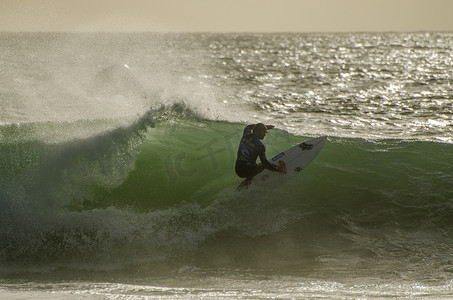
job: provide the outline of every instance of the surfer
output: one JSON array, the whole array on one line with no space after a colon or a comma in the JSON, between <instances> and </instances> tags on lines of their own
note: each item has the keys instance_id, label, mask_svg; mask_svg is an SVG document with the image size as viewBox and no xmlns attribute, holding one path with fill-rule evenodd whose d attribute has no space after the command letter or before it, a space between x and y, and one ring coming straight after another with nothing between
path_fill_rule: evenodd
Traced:
<instances>
[{"instance_id":1,"label":"surfer","mask_svg":"<svg viewBox=\"0 0 453 300\"><path fill-rule=\"evenodd\" d=\"M239 189L249 185L254 177L265 169L273 171L281 171L279 167L269 162L266 157L265 152L265 146L261 141L266 136L267 130L273 129L274 125L264 125L262 122L257 124L249 125L245 127L241 141L240 141L235 168L235 171L238 176L242 178L246 178L244 182L237 188ZM259 155L261 163L257 164L256 160Z\"/></svg>"}]
</instances>

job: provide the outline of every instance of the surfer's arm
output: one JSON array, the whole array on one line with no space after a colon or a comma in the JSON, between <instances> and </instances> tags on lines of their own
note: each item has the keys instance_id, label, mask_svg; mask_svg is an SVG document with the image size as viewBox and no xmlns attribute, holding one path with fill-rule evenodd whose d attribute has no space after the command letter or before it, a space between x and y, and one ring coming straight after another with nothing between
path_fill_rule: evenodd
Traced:
<instances>
[{"instance_id":1,"label":"surfer's arm","mask_svg":"<svg viewBox=\"0 0 453 300\"><path fill-rule=\"evenodd\" d=\"M244 135L252 132L252 130L255 125L256 124L250 124L252 125L247 125L245 128L243 133Z\"/></svg>"},{"instance_id":2,"label":"surfer's arm","mask_svg":"<svg viewBox=\"0 0 453 300\"><path fill-rule=\"evenodd\" d=\"M264 168L274 172L280 170L277 168L279 167L275 165L270 163L267 159L262 159L261 162Z\"/></svg>"},{"instance_id":3,"label":"surfer's arm","mask_svg":"<svg viewBox=\"0 0 453 300\"><path fill-rule=\"evenodd\" d=\"M276 165L272 164L268 161L266 155L265 156L264 144L263 147L262 152L260 152L258 153L261 161L262 166L266 169L270 170L271 171L278 171L278 167Z\"/></svg>"}]
</instances>

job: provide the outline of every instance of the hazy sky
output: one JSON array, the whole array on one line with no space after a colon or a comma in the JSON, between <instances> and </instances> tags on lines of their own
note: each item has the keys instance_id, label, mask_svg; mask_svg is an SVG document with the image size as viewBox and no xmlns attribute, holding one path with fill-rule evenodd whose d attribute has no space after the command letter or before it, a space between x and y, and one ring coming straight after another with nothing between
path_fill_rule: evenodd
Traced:
<instances>
[{"instance_id":1,"label":"hazy sky","mask_svg":"<svg viewBox=\"0 0 453 300\"><path fill-rule=\"evenodd\" d=\"M242 0L92 0L0 0L0 31L166 31L215 32L328 32L373 31L453 31L453 0Z\"/></svg>"}]
</instances>

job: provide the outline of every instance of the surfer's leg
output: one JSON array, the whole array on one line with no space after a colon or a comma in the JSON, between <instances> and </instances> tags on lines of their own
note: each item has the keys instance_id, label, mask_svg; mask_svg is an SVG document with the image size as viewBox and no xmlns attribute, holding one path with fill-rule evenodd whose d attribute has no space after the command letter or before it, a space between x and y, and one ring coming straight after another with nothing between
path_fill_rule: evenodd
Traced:
<instances>
[{"instance_id":1,"label":"surfer's leg","mask_svg":"<svg viewBox=\"0 0 453 300\"><path fill-rule=\"evenodd\" d=\"M248 176L247 175L246 179L249 185L250 184L253 178L260 173L265 169L263 165L260 163L250 168Z\"/></svg>"},{"instance_id":2,"label":"surfer's leg","mask_svg":"<svg viewBox=\"0 0 453 300\"><path fill-rule=\"evenodd\" d=\"M260 164L256 164L258 165L250 166L236 166L235 170L237 175L242 178L246 179L239 185L237 189L240 190L248 188L248 187L252 181L253 178L258 174L264 170L264 166Z\"/></svg>"},{"instance_id":3,"label":"surfer's leg","mask_svg":"<svg viewBox=\"0 0 453 300\"><path fill-rule=\"evenodd\" d=\"M248 188L249 182L246 180L244 180L237 188L237 190L241 190L246 189Z\"/></svg>"}]
</instances>

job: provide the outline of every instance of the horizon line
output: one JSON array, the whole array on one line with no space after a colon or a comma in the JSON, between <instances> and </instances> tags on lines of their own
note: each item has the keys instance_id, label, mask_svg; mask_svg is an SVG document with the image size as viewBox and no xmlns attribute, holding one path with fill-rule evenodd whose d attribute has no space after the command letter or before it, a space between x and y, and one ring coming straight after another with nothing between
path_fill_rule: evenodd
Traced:
<instances>
[{"instance_id":1,"label":"horizon line","mask_svg":"<svg viewBox=\"0 0 453 300\"><path fill-rule=\"evenodd\" d=\"M356 33L360 34L369 33L383 33L381 34L390 33L453 33L453 30L401 30L375 31L371 30L367 31L297 31L159 31L145 30L123 31L109 31L105 30L93 31L47 31L19 30L0 30L0 33L69 33L98 34L104 33L111 34L119 34L142 33L165 34L347 34Z\"/></svg>"}]
</instances>

